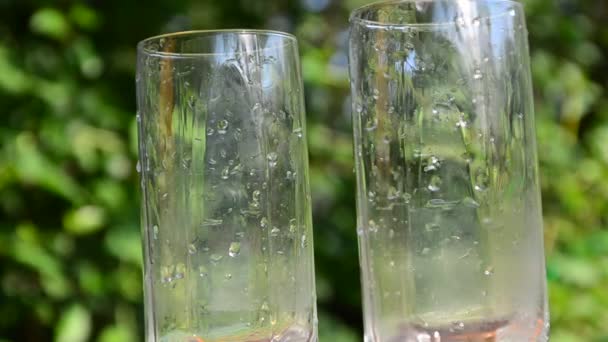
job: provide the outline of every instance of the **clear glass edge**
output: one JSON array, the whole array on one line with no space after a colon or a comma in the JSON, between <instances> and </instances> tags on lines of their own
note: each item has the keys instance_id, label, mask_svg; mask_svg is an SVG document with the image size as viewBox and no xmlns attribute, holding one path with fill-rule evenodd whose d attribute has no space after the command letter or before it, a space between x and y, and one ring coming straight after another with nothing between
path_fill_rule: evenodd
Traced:
<instances>
[{"instance_id":1,"label":"clear glass edge","mask_svg":"<svg viewBox=\"0 0 608 342\"><path fill-rule=\"evenodd\" d=\"M282 37L287 43L284 45L291 44L297 47L297 38L292 34L284 31L257 29L216 29L212 30L192 30L172 32L149 37L142 40L137 43L137 52L139 54L157 57L174 58L186 58L210 56L226 55L227 53L222 52L216 53L211 52L191 53L174 53L148 49L144 47L146 43L164 38L169 38L189 36L195 36L209 34L249 34L273 36Z\"/></svg>"},{"instance_id":2,"label":"clear glass edge","mask_svg":"<svg viewBox=\"0 0 608 342\"><path fill-rule=\"evenodd\" d=\"M400 28L405 29L411 28L424 29L430 29L456 25L456 21L451 21L432 23L383 23L378 21L363 19L360 16L364 11L376 7L395 4L406 3L422 3L435 2L438 0L382 0L364 5L353 10L349 17L349 23L352 25L356 24L368 27L369 28L389 28L396 29ZM499 3L511 5L523 14L523 4L514 0L467 0L468 2L475 3ZM509 13L505 11L506 12L496 16L481 18L493 18L500 17Z\"/></svg>"}]
</instances>

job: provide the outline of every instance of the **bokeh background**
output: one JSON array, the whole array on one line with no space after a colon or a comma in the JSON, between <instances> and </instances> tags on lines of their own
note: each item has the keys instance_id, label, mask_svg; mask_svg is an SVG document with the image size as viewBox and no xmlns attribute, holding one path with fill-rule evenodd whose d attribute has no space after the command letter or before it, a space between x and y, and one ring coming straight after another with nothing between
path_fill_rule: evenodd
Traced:
<instances>
[{"instance_id":1,"label":"bokeh background","mask_svg":"<svg viewBox=\"0 0 608 342\"><path fill-rule=\"evenodd\" d=\"M0 0L0 235L0 341L85 341L118 342L143 340L139 205L136 163L134 71L136 42L146 37L176 30L249 27L285 30L298 36L305 80L310 153L321 342L361 341L361 310L354 207L354 182L347 67L348 12L369 1L357 0L150 0L146 1L108 0ZM553 342L608 341L608 97L608 0L525 0L529 25L542 182Z\"/></svg>"}]
</instances>

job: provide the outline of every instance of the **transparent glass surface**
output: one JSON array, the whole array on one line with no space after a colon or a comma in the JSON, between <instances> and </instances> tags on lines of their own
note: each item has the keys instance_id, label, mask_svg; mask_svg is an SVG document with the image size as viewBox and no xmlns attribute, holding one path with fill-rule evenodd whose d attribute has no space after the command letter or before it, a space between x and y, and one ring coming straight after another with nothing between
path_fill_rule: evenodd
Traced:
<instances>
[{"instance_id":1,"label":"transparent glass surface","mask_svg":"<svg viewBox=\"0 0 608 342\"><path fill-rule=\"evenodd\" d=\"M237 341L316 341L316 317L311 216L303 93L296 39L292 36L277 32L255 31L211 31L179 33L151 38L139 43L137 80L139 141L141 182L143 192L142 221L145 268L144 275L145 293L146 341L188 342Z\"/></svg>"},{"instance_id":2,"label":"transparent glass surface","mask_svg":"<svg viewBox=\"0 0 608 342\"><path fill-rule=\"evenodd\" d=\"M488 0L452 1L419 1L411 0L373 4L356 10L351 17L350 62L357 183L358 230L364 299L365 339L370 342L399 341L547 341L548 324L541 210L535 137L533 102L525 21L521 5L513 1Z\"/></svg>"}]
</instances>

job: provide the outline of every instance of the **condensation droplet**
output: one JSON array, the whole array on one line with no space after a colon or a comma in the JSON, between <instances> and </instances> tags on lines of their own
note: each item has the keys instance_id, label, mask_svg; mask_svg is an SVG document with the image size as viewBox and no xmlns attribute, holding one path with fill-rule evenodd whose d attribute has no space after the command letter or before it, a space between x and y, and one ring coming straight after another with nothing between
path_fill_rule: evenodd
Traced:
<instances>
[{"instance_id":1,"label":"condensation droplet","mask_svg":"<svg viewBox=\"0 0 608 342\"><path fill-rule=\"evenodd\" d=\"M267 154L267 159L271 168L275 167L277 164L278 157L277 153L273 152L271 152Z\"/></svg>"},{"instance_id":2,"label":"condensation droplet","mask_svg":"<svg viewBox=\"0 0 608 342\"><path fill-rule=\"evenodd\" d=\"M477 17L472 20L472 24L477 27L480 26L481 22L481 19L478 17Z\"/></svg>"},{"instance_id":3,"label":"condensation droplet","mask_svg":"<svg viewBox=\"0 0 608 342\"><path fill-rule=\"evenodd\" d=\"M509 11L509 15L513 17L515 17L517 14L516 10L513 8L512 7Z\"/></svg>"},{"instance_id":4,"label":"condensation droplet","mask_svg":"<svg viewBox=\"0 0 608 342\"><path fill-rule=\"evenodd\" d=\"M474 189L477 191L481 192L487 190L489 182L489 178L488 171L483 168L481 168L476 171L475 176L475 184Z\"/></svg>"},{"instance_id":5,"label":"condensation droplet","mask_svg":"<svg viewBox=\"0 0 608 342\"><path fill-rule=\"evenodd\" d=\"M474 208L478 208L480 205L479 203L474 200L474 199L470 197L467 197L462 200L462 204L468 207Z\"/></svg>"},{"instance_id":6,"label":"condensation droplet","mask_svg":"<svg viewBox=\"0 0 608 342\"><path fill-rule=\"evenodd\" d=\"M467 121L463 118L462 117L457 121L456 126L458 128L463 129L467 127L468 125Z\"/></svg>"},{"instance_id":7,"label":"condensation droplet","mask_svg":"<svg viewBox=\"0 0 608 342\"><path fill-rule=\"evenodd\" d=\"M215 264L219 263L222 260L223 256L218 254L213 253L210 257L211 262Z\"/></svg>"},{"instance_id":8,"label":"condensation droplet","mask_svg":"<svg viewBox=\"0 0 608 342\"><path fill-rule=\"evenodd\" d=\"M297 220L294 218L289 221L289 232L291 233L295 233L297 229Z\"/></svg>"},{"instance_id":9,"label":"condensation droplet","mask_svg":"<svg viewBox=\"0 0 608 342\"><path fill-rule=\"evenodd\" d=\"M368 230L373 233L379 232L378 231L379 227L378 226L374 220L369 220L368 225Z\"/></svg>"},{"instance_id":10,"label":"condensation droplet","mask_svg":"<svg viewBox=\"0 0 608 342\"><path fill-rule=\"evenodd\" d=\"M483 79L484 76L481 70L482 69L475 69L474 72L473 77L475 80L479 80Z\"/></svg>"},{"instance_id":11,"label":"condensation droplet","mask_svg":"<svg viewBox=\"0 0 608 342\"><path fill-rule=\"evenodd\" d=\"M491 265L490 267L487 267L484 271L484 275L489 276L490 276L494 273L494 269Z\"/></svg>"},{"instance_id":12,"label":"condensation droplet","mask_svg":"<svg viewBox=\"0 0 608 342\"><path fill-rule=\"evenodd\" d=\"M460 27L464 27L466 24L466 22L464 18L460 16L457 16L455 19L456 24Z\"/></svg>"},{"instance_id":13,"label":"condensation droplet","mask_svg":"<svg viewBox=\"0 0 608 342\"><path fill-rule=\"evenodd\" d=\"M153 239L156 240L158 239L158 235L159 229L158 225L154 225L153 228Z\"/></svg>"},{"instance_id":14,"label":"condensation droplet","mask_svg":"<svg viewBox=\"0 0 608 342\"><path fill-rule=\"evenodd\" d=\"M208 272L206 267L204 266L199 266L198 270L199 272L199 276L202 277L206 277Z\"/></svg>"},{"instance_id":15,"label":"condensation droplet","mask_svg":"<svg viewBox=\"0 0 608 342\"><path fill-rule=\"evenodd\" d=\"M303 234L301 238L301 239L300 243L302 248L305 248L307 245L307 238L305 234Z\"/></svg>"},{"instance_id":16,"label":"condensation droplet","mask_svg":"<svg viewBox=\"0 0 608 342\"><path fill-rule=\"evenodd\" d=\"M298 138L302 138L303 136L303 129L301 128L297 128L293 130L293 132L296 136Z\"/></svg>"},{"instance_id":17,"label":"condensation droplet","mask_svg":"<svg viewBox=\"0 0 608 342\"><path fill-rule=\"evenodd\" d=\"M432 176L430 181L427 187L429 191L434 192L436 192L440 190L440 188L442 181L440 177L436 175Z\"/></svg>"},{"instance_id":18,"label":"condensation droplet","mask_svg":"<svg viewBox=\"0 0 608 342\"><path fill-rule=\"evenodd\" d=\"M229 124L227 120L219 120L217 124L217 132L220 134L225 134L227 131Z\"/></svg>"},{"instance_id":19,"label":"condensation droplet","mask_svg":"<svg viewBox=\"0 0 608 342\"><path fill-rule=\"evenodd\" d=\"M228 254L232 257L235 257L239 255L241 250L241 243L239 242L232 242L230 245Z\"/></svg>"},{"instance_id":20,"label":"condensation droplet","mask_svg":"<svg viewBox=\"0 0 608 342\"><path fill-rule=\"evenodd\" d=\"M271 236L278 236L280 232L280 229L277 227L273 227L270 232Z\"/></svg>"},{"instance_id":21,"label":"condensation droplet","mask_svg":"<svg viewBox=\"0 0 608 342\"><path fill-rule=\"evenodd\" d=\"M197 253L197 248L195 244L193 243L192 243L188 245L188 253L191 255L193 255Z\"/></svg>"},{"instance_id":22,"label":"condensation droplet","mask_svg":"<svg viewBox=\"0 0 608 342\"><path fill-rule=\"evenodd\" d=\"M207 136L212 136L214 134L214 130L212 128L208 128L206 132Z\"/></svg>"},{"instance_id":23,"label":"condensation droplet","mask_svg":"<svg viewBox=\"0 0 608 342\"><path fill-rule=\"evenodd\" d=\"M138 161L136 165L136 169L137 173L141 173L142 170L141 163Z\"/></svg>"},{"instance_id":24,"label":"condensation droplet","mask_svg":"<svg viewBox=\"0 0 608 342\"><path fill-rule=\"evenodd\" d=\"M372 131L376 129L377 127L378 122L376 118L370 118L367 122L365 128L368 131Z\"/></svg>"},{"instance_id":25,"label":"condensation droplet","mask_svg":"<svg viewBox=\"0 0 608 342\"><path fill-rule=\"evenodd\" d=\"M262 219L260 221L260 227L262 228L266 228L268 225L268 219L266 217L262 217Z\"/></svg>"},{"instance_id":26,"label":"condensation droplet","mask_svg":"<svg viewBox=\"0 0 608 342\"><path fill-rule=\"evenodd\" d=\"M183 279L186 271L186 267L185 264L181 263L178 263L175 268L175 272L174 279L179 280L179 279Z\"/></svg>"},{"instance_id":27,"label":"condensation droplet","mask_svg":"<svg viewBox=\"0 0 608 342\"><path fill-rule=\"evenodd\" d=\"M230 174L230 170L228 166L224 168L221 172L221 178L225 180L229 178Z\"/></svg>"},{"instance_id":28,"label":"condensation droplet","mask_svg":"<svg viewBox=\"0 0 608 342\"><path fill-rule=\"evenodd\" d=\"M228 280L230 280L232 278L232 274L230 273L226 273L225 275L225 279Z\"/></svg>"}]
</instances>

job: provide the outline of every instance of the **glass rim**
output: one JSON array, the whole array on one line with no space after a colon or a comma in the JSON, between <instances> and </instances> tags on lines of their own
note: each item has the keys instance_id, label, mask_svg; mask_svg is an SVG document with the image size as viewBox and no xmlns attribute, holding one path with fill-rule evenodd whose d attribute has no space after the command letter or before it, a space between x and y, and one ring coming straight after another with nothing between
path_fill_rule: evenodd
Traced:
<instances>
[{"instance_id":1,"label":"glass rim","mask_svg":"<svg viewBox=\"0 0 608 342\"><path fill-rule=\"evenodd\" d=\"M457 22L454 20L439 22L413 23L400 23L382 22L375 20L365 19L360 16L366 11L375 8L397 4L410 3L418 4L419 3L425 3L440 2L436 0L383 0L364 5L353 10L349 17L349 22L352 24L358 24L373 28L429 28L451 26L457 25ZM519 2L515 0L467 0L471 3L504 4L510 5L522 13L523 11L523 5ZM503 13L493 16L483 16L479 19L485 19L499 17L508 14L507 9ZM440 1L448 2L448 0L442 0Z\"/></svg>"},{"instance_id":2,"label":"glass rim","mask_svg":"<svg viewBox=\"0 0 608 342\"><path fill-rule=\"evenodd\" d=\"M235 53L221 52L192 52L184 53L163 51L156 49L151 49L145 46L148 43L165 38L171 38L194 37L217 34L230 34L237 35L250 34L260 36L279 37L285 41L285 45L292 44L297 45L297 38L292 34L284 31L260 29L214 29L210 30L191 30L172 32L153 36L143 39L137 43L137 52L143 54L150 56L170 58L214 56L219 56ZM271 48L263 48L252 51L263 51Z\"/></svg>"}]
</instances>

